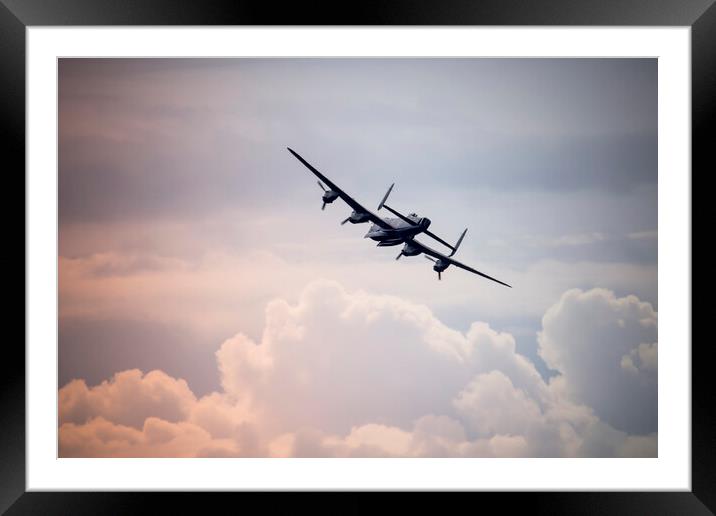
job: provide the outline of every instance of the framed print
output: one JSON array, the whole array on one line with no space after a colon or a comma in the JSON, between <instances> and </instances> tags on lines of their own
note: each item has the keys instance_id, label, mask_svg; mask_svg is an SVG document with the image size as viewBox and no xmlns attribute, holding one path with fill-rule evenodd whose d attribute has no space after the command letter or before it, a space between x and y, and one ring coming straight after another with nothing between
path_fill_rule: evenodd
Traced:
<instances>
[{"instance_id":1,"label":"framed print","mask_svg":"<svg viewBox=\"0 0 716 516\"><path fill-rule=\"evenodd\" d=\"M318 25L309 11L275 13L250 2L212 11L189 3L184 10L153 2L129 10L92 1L63 6L8 2L3 12L3 95L12 150L26 172L26 348L7 368L3 402L8 423L3 445L4 506L10 514L64 510L91 513L143 504L137 493L86 494L71 491L254 491L259 490L550 491L530 498L556 512L573 513L595 502L611 512L704 513L714 509L712 418L701 347L691 345L691 167L705 167L713 88L715 8L708 2L650 8L624 1L616 9L545 1L540 8L464 3L382 6L347 19L324 9Z\"/></svg>"}]
</instances>

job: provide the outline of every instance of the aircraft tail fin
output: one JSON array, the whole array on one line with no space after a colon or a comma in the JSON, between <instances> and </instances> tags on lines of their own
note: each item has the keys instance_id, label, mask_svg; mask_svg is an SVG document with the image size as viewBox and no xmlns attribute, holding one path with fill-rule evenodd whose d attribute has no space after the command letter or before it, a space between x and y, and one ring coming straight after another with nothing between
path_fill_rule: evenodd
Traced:
<instances>
[{"instance_id":1,"label":"aircraft tail fin","mask_svg":"<svg viewBox=\"0 0 716 516\"><path fill-rule=\"evenodd\" d=\"M449 256L454 256L457 251L460 245L464 238L467 231L467 227L461 235L458 240Z\"/></svg>"},{"instance_id":2,"label":"aircraft tail fin","mask_svg":"<svg viewBox=\"0 0 716 516\"><path fill-rule=\"evenodd\" d=\"M393 183L389 188L379 205L377 209L380 210L384 205L393 188L395 183Z\"/></svg>"}]
</instances>

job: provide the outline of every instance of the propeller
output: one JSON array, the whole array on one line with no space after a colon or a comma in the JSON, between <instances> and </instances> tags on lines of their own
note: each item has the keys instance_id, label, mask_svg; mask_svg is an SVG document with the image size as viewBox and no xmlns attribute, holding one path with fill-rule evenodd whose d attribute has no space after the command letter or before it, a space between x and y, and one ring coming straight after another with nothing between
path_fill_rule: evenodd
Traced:
<instances>
[{"instance_id":1,"label":"propeller","mask_svg":"<svg viewBox=\"0 0 716 516\"><path fill-rule=\"evenodd\" d=\"M427 255L423 255L425 258L432 262L437 263L437 260ZM439 281L440 279L441 281L441 271L437 271Z\"/></svg>"},{"instance_id":2,"label":"propeller","mask_svg":"<svg viewBox=\"0 0 716 516\"><path fill-rule=\"evenodd\" d=\"M403 255L404 254L402 250L401 251L395 259L396 261L400 259Z\"/></svg>"},{"instance_id":3,"label":"propeller","mask_svg":"<svg viewBox=\"0 0 716 516\"><path fill-rule=\"evenodd\" d=\"M350 218L352 217L349 217L347 218L341 222L341 225L343 225L350 221Z\"/></svg>"},{"instance_id":4,"label":"propeller","mask_svg":"<svg viewBox=\"0 0 716 516\"><path fill-rule=\"evenodd\" d=\"M317 181L318 186L325 192L327 192L328 191L323 184L319 181ZM325 210L326 202L324 201L322 205L321 210L323 211Z\"/></svg>"}]
</instances>

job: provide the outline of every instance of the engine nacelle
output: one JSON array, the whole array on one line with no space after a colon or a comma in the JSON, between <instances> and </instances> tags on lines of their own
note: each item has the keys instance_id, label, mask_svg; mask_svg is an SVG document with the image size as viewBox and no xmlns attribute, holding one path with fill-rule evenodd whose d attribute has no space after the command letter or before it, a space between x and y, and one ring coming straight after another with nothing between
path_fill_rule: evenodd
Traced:
<instances>
[{"instance_id":1,"label":"engine nacelle","mask_svg":"<svg viewBox=\"0 0 716 516\"><path fill-rule=\"evenodd\" d=\"M425 230L431 225L431 221L430 219L426 217L422 217L419 222L420 226L423 230Z\"/></svg>"},{"instance_id":2,"label":"engine nacelle","mask_svg":"<svg viewBox=\"0 0 716 516\"><path fill-rule=\"evenodd\" d=\"M450 264L440 259L438 259L433 267L433 270L439 273L440 273L447 269Z\"/></svg>"},{"instance_id":3,"label":"engine nacelle","mask_svg":"<svg viewBox=\"0 0 716 516\"><path fill-rule=\"evenodd\" d=\"M336 192L331 190L328 190L323 194L322 199L325 204L329 204L335 201L339 196L340 195Z\"/></svg>"},{"instance_id":4,"label":"engine nacelle","mask_svg":"<svg viewBox=\"0 0 716 516\"><path fill-rule=\"evenodd\" d=\"M359 212L353 211L348 219L349 222L353 224L358 224L368 222L370 218L368 213L363 212Z\"/></svg>"},{"instance_id":5,"label":"engine nacelle","mask_svg":"<svg viewBox=\"0 0 716 516\"><path fill-rule=\"evenodd\" d=\"M402 255L407 256L416 256L420 254L421 254L421 250L409 242L406 242L402 251Z\"/></svg>"}]
</instances>

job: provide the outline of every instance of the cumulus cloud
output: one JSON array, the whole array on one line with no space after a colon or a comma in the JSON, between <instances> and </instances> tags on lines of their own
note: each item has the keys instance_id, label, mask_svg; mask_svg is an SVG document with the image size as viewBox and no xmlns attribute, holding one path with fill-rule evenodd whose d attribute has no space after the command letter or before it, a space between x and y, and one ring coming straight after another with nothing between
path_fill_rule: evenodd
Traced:
<instances>
[{"instance_id":1,"label":"cumulus cloud","mask_svg":"<svg viewBox=\"0 0 716 516\"><path fill-rule=\"evenodd\" d=\"M308 285L295 303L276 298L266 306L264 330L257 342L241 333L225 341L216 353L222 390L197 399L184 381L159 372L125 371L92 388L77 379L60 389L60 456L70 456L378 456L656 456L656 427L635 424L649 419L635 416L648 410L656 375L656 312L635 297L617 298L609 290L569 291L545 314L539 339L541 356L559 373L548 384L529 360L516 351L514 337L477 322L464 333L444 325L427 307L395 297L348 290L334 282L318 281ZM635 371L625 371L622 358L630 360ZM606 388L596 383L601 374L609 384Z\"/></svg>"},{"instance_id":2,"label":"cumulus cloud","mask_svg":"<svg viewBox=\"0 0 716 516\"><path fill-rule=\"evenodd\" d=\"M510 435L516 435L522 433L530 424L539 419L541 415L539 407L535 401L531 399L520 389L516 389L509 378L499 371L495 370L489 373L478 375L458 396L454 403L460 414L468 421L478 434L483 435L505 434Z\"/></svg>"},{"instance_id":3,"label":"cumulus cloud","mask_svg":"<svg viewBox=\"0 0 716 516\"><path fill-rule=\"evenodd\" d=\"M176 422L185 419L188 415L191 407L196 401L194 395L184 380L177 380L160 371L152 371L144 375L138 370L128 370L115 374L111 380L102 382L100 385L89 388L83 380L73 380L61 389L59 395L59 419L61 424L66 422L83 423L90 418L98 416L120 424L141 427L147 417L156 416L168 421Z\"/></svg>"},{"instance_id":4,"label":"cumulus cloud","mask_svg":"<svg viewBox=\"0 0 716 516\"><path fill-rule=\"evenodd\" d=\"M60 457L210 457L252 455L244 452L236 439L221 439L213 437L210 433L197 425L187 422L172 423L155 417L150 417L145 420L141 429L109 421L102 417L96 417L83 424L65 423L60 427L59 438Z\"/></svg>"},{"instance_id":5,"label":"cumulus cloud","mask_svg":"<svg viewBox=\"0 0 716 516\"><path fill-rule=\"evenodd\" d=\"M548 365L562 374L560 387L571 400L591 406L601 419L618 429L634 433L652 432L656 430L657 416L657 314L649 303L644 303L634 296L618 298L612 292L602 289L595 289L585 292L575 289L567 292L546 312L542 322L543 329L539 334L539 353Z\"/></svg>"},{"instance_id":6,"label":"cumulus cloud","mask_svg":"<svg viewBox=\"0 0 716 516\"><path fill-rule=\"evenodd\" d=\"M73 380L59 390L60 456L202 456L206 453L230 456L258 454L260 450L252 428L252 416L242 404L224 394L216 393L197 399L184 380L173 378L156 369L145 374L136 369L116 373L111 379L89 388L83 380Z\"/></svg>"}]
</instances>

